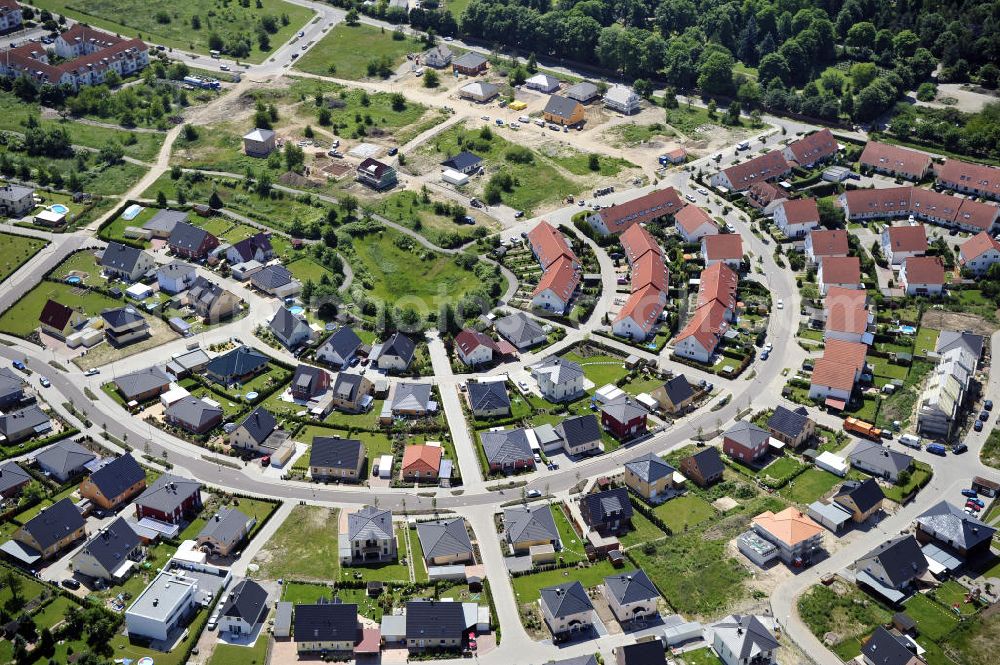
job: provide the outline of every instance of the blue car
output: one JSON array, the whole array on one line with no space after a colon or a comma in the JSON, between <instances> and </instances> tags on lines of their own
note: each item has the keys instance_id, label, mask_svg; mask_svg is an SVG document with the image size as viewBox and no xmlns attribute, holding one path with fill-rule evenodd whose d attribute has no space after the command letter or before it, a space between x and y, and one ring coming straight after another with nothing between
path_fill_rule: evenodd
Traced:
<instances>
[{"instance_id":1,"label":"blue car","mask_svg":"<svg viewBox=\"0 0 1000 665\"><path fill-rule=\"evenodd\" d=\"M13 366L17 369L22 371L26 371L26 367L23 362L18 360L14 360L13 362Z\"/></svg>"},{"instance_id":2,"label":"blue car","mask_svg":"<svg viewBox=\"0 0 1000 665\"><path fill-rule=\"evenodd\" d=\"M761 354L760 358L763 362L767 360L769 356L769 351L765 351Z\"/></svg>"},{"instance_id":3,"label":"blue car","mask_svg":"<svg viewBox=\"0 0 1000 665\"><path fill-rule=\"evenodd\" d=\"M969 498L977 498L978 495L976 491L971 489L964 489L960 491L962 495Z\"/></svg>"},{"instance_id":4,"label":"blue car","mask_svg":"<svg viewBox=\"0 0 1000 665\"><path fill-rule=\"evenodd\" d=\"M986 507L984 501L978 498L972 498L968 500L982 508Z\"/></svg>"}]
</instances>

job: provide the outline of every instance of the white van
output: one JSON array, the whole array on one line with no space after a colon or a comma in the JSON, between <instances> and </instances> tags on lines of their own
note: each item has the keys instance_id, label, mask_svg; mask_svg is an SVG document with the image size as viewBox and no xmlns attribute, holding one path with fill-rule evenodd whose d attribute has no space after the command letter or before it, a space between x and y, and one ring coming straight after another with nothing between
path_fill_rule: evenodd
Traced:
<instances>
[{"instance_id":1,"label":"white van","mask_svg":"<svg viewBox=\"0 0 1000 665\"><path fill-rule=\"evenodd\" d=\"M917 449L921 449L921 440L918 436L911 434L904 434L899 437L900 443L906 446Z\"/></svg>"},{"instance_id":2,"label":"white van","mask_svg":"<svg viewBox=\"0 0 1000 665\"><path fill-rule=\"evenodd\" d=\"M530 117L525 115L522 115L518 117L518 121L521 123L525 124L529 124L531 121Z\"/></svg>"}]
</instances>

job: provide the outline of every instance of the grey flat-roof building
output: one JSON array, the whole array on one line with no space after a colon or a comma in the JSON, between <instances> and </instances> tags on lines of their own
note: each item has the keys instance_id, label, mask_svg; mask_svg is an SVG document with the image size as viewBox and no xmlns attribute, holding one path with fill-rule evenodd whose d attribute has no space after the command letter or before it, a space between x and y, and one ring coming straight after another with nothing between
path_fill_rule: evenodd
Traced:
<instances>
[{"instance_id":1,"label":"grey flat-roof building","mask_svg":"<svg viewBox=\"0 0 1000 665\"><path fill-rule=\"evenodd\" d=\"M177 573L164 571L158 574L125 612L126 628L130 638L143 638L155 641L166 641L184 627L196 611L198 584L196 580Z\"/></svg>"}]
</instances>

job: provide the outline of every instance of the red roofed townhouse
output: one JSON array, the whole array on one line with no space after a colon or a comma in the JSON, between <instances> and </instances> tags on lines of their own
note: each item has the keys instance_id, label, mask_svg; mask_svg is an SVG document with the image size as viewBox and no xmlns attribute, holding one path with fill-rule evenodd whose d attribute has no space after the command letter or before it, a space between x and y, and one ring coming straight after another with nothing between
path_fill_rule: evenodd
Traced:
<instances>
[{"instance_id":1,"label":"red roofed townhouse","mask_svg":"<svg viewBox=\"0 0 1000 665\"><path fill-rule=\"evenodd\" d=\"M632 265L640 258L645 256L648 253L652 253L662 257L662 250L652 235L644 228L640 225L634 225L620 235L620 241L628 261Z\"/></svg>"},{"instance_id":2,"label":"red roofed townhouse","mask_svg":"<svg viewBox=\"0 0 1000 665\"><path fill-rule=\"evenodd\" d=\"M455 336L454 344L456 352L460 360L467 366L474 366L491 362L495 354L500 355L499 345L490 337L481 332L466 328Z\"/></svg>"},{"instance_id":3,"label":"red roofed townhouse","mask_svg":"<svg viewBox=\"0 0 1000 665\"><path fill-rule=\"evenodd\" d=\"M911 208L911 194L914 187L907 186L876 189L872 188L847 191L839 197L839 201L848 219L852 221L867 219L879 219L900 217L909 215Z\"/></svg>"},{"instance_id":4,"label":"red roofed townhouse","mask_svg":"<svg viewBox=\"0 0 1000 665\"><path fill-rule=\"evenodd\" d=\"M22 9L15 0L0 0L0 34L5 34L20 30L23 24L23 20Z\"/></svg>"},{"instance_id":5,"label":"red roofed townhouse","mask_svg":"<svg viewBox=\"0 0 1000 665\"><path fill-rule=\"evenodd\" d=\"M883 231L881 239L882 253L891 265L899 265L908 258L916 256L921 256L926 253L928 246L926 230L922 224L904 226L886 227Z\"/></svg>"},{"instance_id":6,"label":"red roofed townhouse","mask_svg":"<svg viewBox=\"0 0 1000 665\"><path fill-rule=\"evenodd\" d=\"M744 196L752 206L758 209L763 210L765 214L770 214L776 205L781 202L788 199L788 194L785 190L778 186L768 182L761 181L753 184L744 192Z\"/></svg>"},{"instance_id":7,"label":"red roofed townhouse","mask_svg":"<svg viewBox=\"0 0 1000 665\"><path fill-rule=\"evenodd\" d=\"M963 193L972 194L1000 201L1000 168L966 162L954 159L947 159L944 164L937 168L937 183Z\"/></svg>"},{"instance_id":8,"label":"red roofed townhouse","mask_svg":"<svg viewBox=\"0 0 1000 665\"><path fill-rule=\"evenodd\" d=\"M839 286L845 288L862 289L860 262L859 257L826 257L821 260L817 277L820 293L825 296L829 288L833 286Z\"/></svg>"},{"instance_id":9,"label":"red roofed townhouse","mask_svg":"<svg viewBox=\"0 0 1000 665\"><path fill-rule=\"evenodd\" d=\"M858 343L870 344L873 340L870 328L875 317L868 307L868 297L866 291L858 289L849 289L835 286L829 288L824 301L825 328L824 333L824 341L837 340Z\"/></svg>"},{"instance_id":10,"label":"red roofed townhouse","mask_svg":"<svg viewBox=\"0 0 1000 665\"><path fill-rule=\"evenodd\" d=\"M734 234L722 234L706 236L702 240L702 254L707 268L719 263L723 263L735 270L739 270L743 257L743 248L741 235Z\"/></svg>"},{"instance_id":11,"label":"red roofed townhouse","mask_svg":"<svg viewBox=\"0 0 1000 665\"><path fill-rule=\"evenodd\" d=\"M916 295L929 296L940 295L943 290L945 282L945 271L940 258L936 256L911 257L904 261L900 273L900 282L908 295Z\"/></svg>"},{"instance_id":12,"label":"red roofed townhouse","mask_svg":"<svg viewBox=\"0 0 1000 665\"><path fill-rule=\"evenodd\" d=\"M699 290L695 307L700 308L713 302L718 302L726 311L726 320L731 321L735 318L735 314L738 304L737 296L738 274L728 266L723 263L718 263L702 271L700 278Z\"/></svg>"},{"instance_id":13,"label":"red roofed townhouse","mask_svg":"<svg viewBox=\"0 0 1000 665\"><path fill-rule=\"evenodd\" d=\"M998 218L1000 218L1000 206L989 203L966 199L962 202L955 220L955 225L962 230L975 233L982 231L992 232L996 229Z\"/></svg>"},{"instance_id":14,"label":"red roofed townhouse","mask_svg":"<svg viewBox=\"0 0 1000 665\"><path fill-rule=\"evenodd\" d=\"M581 275L576 263L566 256L562 256L545 269L533 293L531 302L533 307L557 313L564 313L567 309L575 291L580 282Z\"/></svg>"},{"instance_id":15,"label":"red roofed townhouse","mask_svg":"<svg viewBox=\"0 0 1000 665\"><path fill-rule=\"evenodd\" d=\"M731 191L741 192L746 190L756 182L772 180L790 173L791 169L782 152L775 150L756 157L746 162L732 166L713 175L710 182L714 187L723 187Z\"/></svg>"},{"instance_id":16,"label":"red roofed townhouse","mask_svg":"<svg viewBox=\"0 0 1000 665\"><path fill-rule=\"evenodd\" d=\"M720 302L714 301L697 309L687 324L677 335L674 340L674 353L682 357L704 363L708 363L729 326L727 319L731 314Z\"/></svg>"},{"instance_id":17,"label":"red roofed townhouse","mask_svg":"<svg viewBox=\"0 0 1000 665\"><path fill-rule=\"evenodd\" d=\"M774 210L774 222L787 237L794 238L804 237L809 231L819 228L820 218L818 208L815 200L810 198L787 200L778 204Z\"/></svg>"},{"instance_id":18,"label":"red roofed townhouse","mask_svg":"<svg viewBox=\"0 0 1000 665\"><path fill-rule=\"evenodd\" d=\"M824 357L835 361L840 364L848 366L854 371L854 380L859 381L866 368L866 358L868 350L868 346L864 344L837 340L831 340L826 346L824 350Z\"/></svg>"},{"instance_id":19,"label":"red roofed townhouse","mask_svg":"<svg viewBox=\"0 0 1000 665\"><path fill-rule=\"evenodd\" d=\"M667 216L676 214L684 205L677 191L671 187L653 191L624 203L614 204L595 212L586 219L601 235L619 234L636 224L649 222Z\"/></svg>"},{"instance_id":20,"label":"red roofed townhouse","mask_svg":"<svg viewBox=\"0 0 1000 665\"><path fill-rule=\"evenodd\" d=\"M812 263L817 264L825 257L846 257L849 252L849 246L847 232L841 228L834 230L815 230L810 232L806 238L805 245L806 258Z\"/></svg>"},{"instance_id":21,"label":"red roofed townhouse","mask_svg":"<svg viewBox=\"0 0 1000 665\"><path fill-rule=\"evenodd\" d=\"M666 301L666 295L664 291L650 284L634 292L622 307L612 325L612 332L616 335L638 341L645 340L651 333L656 323L660 320Z\"/></svg>"},{"instance_id":22,"label":"red roofed townhouse","mask_svg":"<svg viewBox=\"0 0 1000 665\"><path fill-rule=\"evenodd\" d=\"M868 347L864 344L837 340L832 340L826 344L823 357L816 361L812 375L809 395L811 399L833 400L840 403L834 405L842 409L849 400L855 384L860 378L865 368L865 359Z\"/></svg>"},{"instance_id":23,"label":"red roofed townhouse","mask_svg":"<svg viewBox=\"0 0 1000 665\"><path fill-rule=\"evenodd\" d=\"M877 172L893 176L903 177L909 180L918 181L927 176L932 164L932 160L929 154L875 141L869 141L866 145L859 160L861 165Z\"/></svg>"},{"instance_id":24,"label":"red roofed townhouse","mask_svg":"<svg viewBox=\"0 0 1000 665\"><path fill-rule=\"evenodd\" d=\"M720 233L715 221L702 209L693 205L686 205L674 216L675 228L686 243L696 243L706 236Z\"/></svg>"},{"instance_id":25,"label":"red roofed townhouse","mask_svg":"<svg viewBox=\"0 0 1000 665\"><path fill-rule=\"evenodd\" d=\"M844 193L839 200L849 220L870 219L891 219L910 215L924 221L973 232L993 230L1000 215L1000 207L989 203L975 201L916 187L892 187L894 188L853 190Z\"/></svg>"},{"instance_id":26,"label":"red roofed townhouse","mask_svg":"<svg viewBox=\"0 0 1000 665\"><path fill-rule=\"evenodd\" d=\"M440 470L442 455L442 448L438 446L419 444L405 446L401 469L401 476L404 481L425 480L433 480L438 478Z\"/></svg>"},{"instance_id":27,"label":"red roofed townhouse","mask_svg":"<svg viewBox=\"0 0 1000 665\"><path fill-rule=\"evenodd\" d=\"M967 269L975 275L984 275L994 263L1000 262L1000 243L987 232L982 232L965 241L960 248L959 263L961 267Z\"/></svg>"},{"instance_id":28,"label":"red roofed townhouse","mask_svg":"<svg viewBox=\"0 0 1000 665\"><path fill-rule=\"evenodd\" d=\"M635 340L643 340L647 338L660 318L667 300L667 293L669 286L669 274L663 259L662 250L650 233L640 225L635 224L621 234L620 239L631 268L631 295L621 309L612 325L612 333Z\"/></svg>"},{"instance_id":29,"label":"red roofed townhouse","mask_svg":"<svg viewBox=\"0 0 1000 665\"><path fill-rule=\"evenodd\" d=\"M563 256L569 258L576 264L578 260L562 233L546 221L542 221L527 235L533 254L540 264L543 270Z\"/></svg>"},{"instance_id":30,"label":"red roofed townhouse","mask_svg":"<svg viewBox=\"0 0 1000 665\"><path fill-rule=\"evenodd\" d=\"M807 168L827 160L835 156L838 150L838 143L829 129L825 128L814 133L792 142L785 147L783 151L785 159Z\"/></svg>"},{"instance_id":31,"label":"red roofed townhouse","mask_svg":"<svg viewBox=\"0 0 1000 665\"><path fill-rule=\"evenodd\" d=\"M631 283L631 291L634 293L650 285L665 293L669 287L669 272L661 256L651 252L649 252L632 264Z\"/></svg>"}]
</instances>

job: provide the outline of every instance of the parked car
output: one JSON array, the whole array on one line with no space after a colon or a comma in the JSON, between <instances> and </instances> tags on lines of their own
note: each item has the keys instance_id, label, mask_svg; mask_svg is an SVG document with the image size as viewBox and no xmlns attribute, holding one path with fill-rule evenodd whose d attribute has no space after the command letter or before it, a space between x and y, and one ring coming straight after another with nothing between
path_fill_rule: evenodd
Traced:
<instances>
[{"instance_id":1,"label":"parked car","mask_svg":"<svg viewBox=\"0 0 1000 665\"><path fill-rule=\"evenodd\" d=\"M693 203L697 200L693 195L687 194L686 193L685 198L685 199Z\"/></svg>"},{"instance_id":2,"label":"parked car","mask_svg":"<svg viewBox=\"0 0 1000 665\"><path fill-rule=\"evenodd\" d=\"M761 354L760 358L762 361L766 361L769 357L769 351L764 350Z\"/></svg>"},{"instance_id":3,"label":"parked car","mask_svg":"<svg viewBox=\"0 0 1000 665\"><path fill-rule=\"evenodd\" d=\"M982 421L978 420L977 419L974 423L973 427L974 431L978 432L982 431L984 426Z\"/></svg>"},{"instance_id":4,"label":"parked car","mask_svg":"<svg viewBox=\"0 0 1000 665\"><path fill-rule=\"evenodd\" d=\"M529 498L536 498L541 496L541 492L537 489L527 490L526 496Z\"/></svg>"},{"instance_id":5,"label":"parked car","mask_svg":"<svg viewBox=\"0 0 1000 665\"><path fill-rule=\"evenodd\" d=\"M965 507L974 510L972 511L977 511L981 510L981 507L972 500L970 500L966 502Z\"/></svg>"},{"instance_id":6,"label":"parked car","mask_svg":"<svg viewBox=\"0 0 1000 665\"><path fill-rule=\"evenodd\" d=\"M776 305L778 310L779 309L783 309L783 299L778 299Z\"/></svg>"},{"instance_id":7,"label":"parked car","mask_svg":"<svg viewBox=\"0 0 1000 665\"><path fill-rule=\"evenodd\" d=\"M99 374L100 374L100 370L96 368L92 368L92 369L87 370L84 375L90 377L88 376L93 376Z\"/></svg>"},{"instance_id":8,"label":"parked car","mask_svg":"<svg viewBox=\"0 0 1000 665\"><path fill-rule=\"evenodd\" d=\"M969 498L977 498L978 495L976 491L971 489L964 489L960 491L962 495Z\"/></svg>"},{"instance_id":9,"label":"parked car","mask_svg":"<svg viewBox=\"0 0 1000 665\"><path fill-rule=\"evenodd\" d=\"M207 627L209 631L213 631L217 628L219 617L219 612L217 611L213 613L207 623Z\"/></svg>"},{"instance_id":10,"label":"parked car","mask_svg":"<svg viewBox=\"0 0 1000 665\"><path fill-rule=\"evenodd\" d=\"M941 456L946 456L946 449L943 445L936 443L932 443L927 446L926 449L929 453Z\"/></svg>"},{"instance_id":11,"label":"parked car","mask_svg":"<svg viewBox=\"0 0 1000 665\"><path fill-rule=\"evenodd\" d=\"M61 585L66 588L74 590L79 589L81 585L80 582L73 578L68 578L61 581Z\"/></svg>"},{"instance_id":12,"label":"parked car","mask_svg":"<svg viewBox=\"0 0 1000 665\"><path fill-rule=\"evenodd\" d=\"M981 421L985 422L988 420L989 416L989 412L985 410L984 410L982 411L981 411L978 417Z\"/></svg>"},{"instance_id":13,"label":"parked car","mask_svg":"<svg viewBox=\"0 0 1000 665\"><path fill-rule=\"evenodd\" d=\"M967 452L968 448L965 443L959 443L952 447L952 454L961 454Z\"/></svg>"},{"instance_id":14,"label":"parked car","mask_svg":"<svg viewBox=\"0 0 1000 665\"><path fill-rule=\"evenodd\" d=\"M398 152L398 147L394 146L388 150L388 155L390 156L394 156L399 153Z\"/></svg>"},{"instance_id":15,"label":"parked car","mask_svg":"<svg viewBox=\"0 0 1000 665\"><path fill-rule=\"evenodd\" d=\"M524 217L525 214L523 210L519 210L515 212L514 217L518 219Z\"/></svg>"},{"instance_id":16,"label":"parked car","mask_svg":"<svg viewBox=\"0 0 1000 665\"><path fill-rule=\"evenodd\" d=\"M14 368L19 370L24 371L26 370L26 366L23 362L18 360L14 360L12 364Z\"/></svg>"},{"instance_id":17,"label":"parked car","mask_svg":"<svg viewBox=\"0 0 1000 665\"><path fill-rule=\"evenodd\" d=\"M39 382L40 380L40 383L43 387L48 388L51 386L51 382L45 377L40 377Z\"/></svg>"},{"instance_id":18,"label":"parked car","mask_svg":"<svg viewBox=\"0 0 1000 665\"><path fill-rule=\"evenodd\" d=\"M987 411L992 411L993 407L993 404L992 400L985 400L983 404L983 408Z\"/></svg>"},{"instance_id":19,"label":"parked car","mask_svg":"<svg viewBox=\"0 0 1000 665\"><path fill-rule=\"evenodd\" d=\"M978 498L972 498L968 501L978 506L979 508L983 508L985 507L985 503L982 499Z\"/></svg>"}]
</instances>

